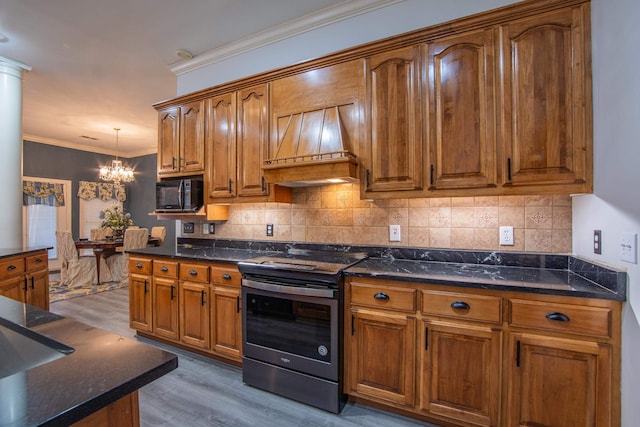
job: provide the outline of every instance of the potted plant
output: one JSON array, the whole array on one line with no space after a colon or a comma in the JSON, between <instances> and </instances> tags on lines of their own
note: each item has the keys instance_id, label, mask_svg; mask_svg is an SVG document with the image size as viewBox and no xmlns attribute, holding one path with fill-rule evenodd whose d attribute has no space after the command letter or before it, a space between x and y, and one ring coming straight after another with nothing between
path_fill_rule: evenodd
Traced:
<instances>
[{"instance_id":1,"label":"potted plant","mask_svg":"<svg viewBox=\"0 0 640 427\"><path fill-rule=\"evenodd\" d=\"M113 229L113 235L116 239L122 237L126 228L134 224L130 214L131 213L125 213L118 203L101 211L99 217L102 221L101 226L102 229L109 228Z\"/></svg>"}]
</instances>

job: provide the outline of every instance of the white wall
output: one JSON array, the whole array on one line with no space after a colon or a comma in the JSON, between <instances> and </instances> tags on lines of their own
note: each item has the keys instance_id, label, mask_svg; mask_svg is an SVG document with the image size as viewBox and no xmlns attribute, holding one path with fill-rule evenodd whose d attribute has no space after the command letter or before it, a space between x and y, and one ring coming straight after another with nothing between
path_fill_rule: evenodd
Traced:
<instances>
[{"instance_id":1,"label":"white wall","mask_svg":"<svg viewBox=\"0 0 640 427\"><path fill-rule=\"evenodd\" d=\"M628 268L629 304L625 305L623 318L622 375L622 426L640 425L640 406L636 401L640 393L640 369L634 369L632 362L640 358L640 327L638 320L640 307L640 279L640 267L617 260L617 246L618 234L623 231L640 232L640 153L640 84L636 75L640 67L637 42L640 38L640 3L636 0L592 0L593 42L595 179L595 191L593 195L575 197L573 203L573 246L575 254L620 268ZM297 36L178 76L178 95L184 94L261 72L313 58L348 47L515 2L511 0L407 0L397 4ZM592 235L595 228L603 231L603 254L599 255L592 254Z\"/></svg>"},{"instance_id":2,"label":"white wall","mask_svg":"<svg viewBox=\"0 0 640 427\"><path fill-rule=\"evenodd\" d=\"M323 56L346 48L439 23L486 10L517 2L513 0L405 0L389 6L298 35L294 37L215 63L203 67L178 76L177 87L178 96L262 72Z\"/></svg>"},{"instance_id":3,"label":"white wall","mask_svg":"<svg viewBox=\"0 0 640 427\"><path fill-rule=\"evenodd\" d=\"M637 43L640 38L640 3L636 0L592 0L592 38L594 106L594 195L576 196L573 201L573 246L575 254L628 270L628 300L623 313L622 360L622 426L640 426L640 406L637 399L640 394L640 369L633 366L640 357L640 268L638 264L629 264L618 259L618 241L620 232L631 232L640 233L640 166L640 84L637 79L640 68L640 57ZM602 255L594 255L592 249L593 229L602 229Z\"/></svg>"}]
</instances>

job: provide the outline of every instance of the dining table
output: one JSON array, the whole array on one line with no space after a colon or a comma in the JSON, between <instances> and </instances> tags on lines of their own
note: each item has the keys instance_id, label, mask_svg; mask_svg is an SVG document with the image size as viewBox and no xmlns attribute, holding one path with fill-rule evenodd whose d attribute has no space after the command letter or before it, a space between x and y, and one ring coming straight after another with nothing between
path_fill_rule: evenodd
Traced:
<instances>
[{"instance_id":1,"label":"dining table","mask_svg":"<svg viewBox=\"0 0 640 427\"><path fill-rule=\"evenodd\" d=\"M81 239L74 241L77 250L91 249L96 259L96 265L97 281L100 285L100 273L101 259L114 255L118 247L123 247L124 243L124 238L109 238L98 240ZM158 246L161 241L157 238L149 236L148 241L148 245L153 246Z\"/></svg>"}]
</instances>

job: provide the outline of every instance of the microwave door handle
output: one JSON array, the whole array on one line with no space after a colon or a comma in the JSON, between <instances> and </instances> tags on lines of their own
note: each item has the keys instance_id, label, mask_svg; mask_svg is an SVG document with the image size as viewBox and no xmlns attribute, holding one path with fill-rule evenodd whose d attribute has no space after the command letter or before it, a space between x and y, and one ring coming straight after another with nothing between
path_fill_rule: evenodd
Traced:
<instances>
[{"instance_id":1,"label":"microwave door handle","mask_svg":"<svg viewBox=\"0 0 640 427\"><path fill-rule=\"evenodd\" d=\"M181 180L179 185L178 194L178 203L182 211L184 208L184 180Z\"/></svg>"}]
</instances>

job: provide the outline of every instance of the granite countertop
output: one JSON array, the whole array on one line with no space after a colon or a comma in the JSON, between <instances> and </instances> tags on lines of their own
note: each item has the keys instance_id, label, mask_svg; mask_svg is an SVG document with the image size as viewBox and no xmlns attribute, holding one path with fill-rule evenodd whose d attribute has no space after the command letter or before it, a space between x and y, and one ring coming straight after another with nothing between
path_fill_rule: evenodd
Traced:
<instances>
[{"instance_id":1,"label":"granite countertop","mask_svg":"<svg viewBox=\"0 0 640 427\"><path fill-rule=\"evenodd\" d=\"M625 295L617 290L608 288L567 269L539 268L447 262L441 262L384 258L369 258L345 270L345 275L350 276L370 277L463 287L480 289L503 290L594 298L613 300L625 300Z\"/></svg>"},{"instance_id":2,"label":"granite countertop","mask_svg":"<svg viewBox=\"0 0 640 427\"><path fill-rule=\"evenodd\" d=\"M595 298L625 301L627 273L569 255L420 248L402 247L380 247L283 242L215 239L177 238L177 244L133 250L129 253L182 259L236 263L266 255L281 253L293 248L335 252L358 252L367 254L368 258L344 270L345 275L371 277L476 288Z\"/></svg>"},{"instance_id":3,"label":"granite countertop","mask_svg":"<svg viewBox=\"0 0 640 427\"><path fill-rule=\"evenodd\" d=\"M131 393L176 368L178 364L176 355L136 341L0 296L0 318L47 337L74 349L72 353L51 362L0 379L0 413L0 425L7 422L9 411L13 412L10 426L67 426Z\"/></svg>"}]
</instances>

